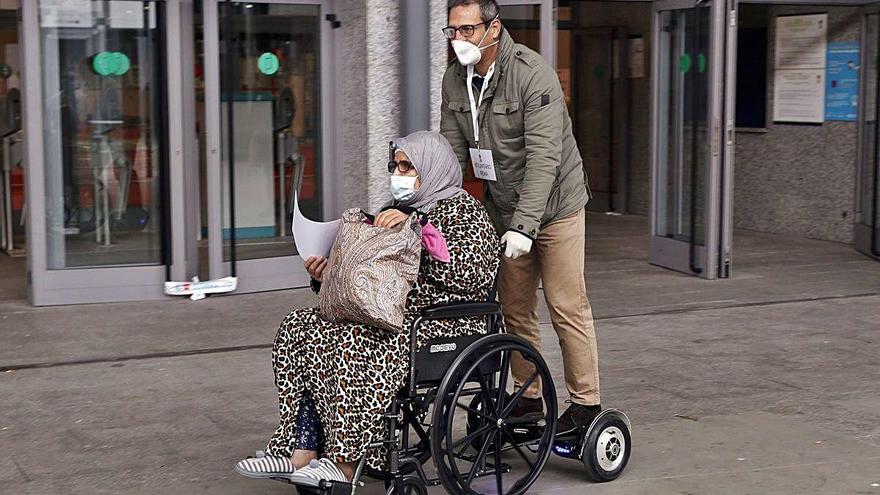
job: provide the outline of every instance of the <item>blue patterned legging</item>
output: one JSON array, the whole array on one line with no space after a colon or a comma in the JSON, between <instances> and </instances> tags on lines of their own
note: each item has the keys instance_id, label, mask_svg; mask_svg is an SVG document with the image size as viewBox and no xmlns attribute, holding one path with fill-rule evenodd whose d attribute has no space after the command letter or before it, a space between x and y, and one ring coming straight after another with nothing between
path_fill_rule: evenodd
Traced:
<instances>
[{"instance_id":1,"label":"blue patterned legging","mask_svg":"<svg viewBox=\"0 0 880 495\"><path fill-rule=\"evenodd\" d=\"M302 450L317 451L319 439L318 417L314 401L311 394L306 390L302 396L297 416L297 431L295 443L295 449Z\"/></svg>"}]
</instances>

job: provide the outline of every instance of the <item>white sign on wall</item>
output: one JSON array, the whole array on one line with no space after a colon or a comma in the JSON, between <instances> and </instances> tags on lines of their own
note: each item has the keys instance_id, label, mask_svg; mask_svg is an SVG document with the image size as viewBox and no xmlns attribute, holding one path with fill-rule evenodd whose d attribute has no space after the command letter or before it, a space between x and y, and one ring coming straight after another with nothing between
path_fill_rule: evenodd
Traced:
<instances>
[{"instance_id":1,"label":"white sign on wall","mask_svg":"<svg viewBox=\"0 0 880 495\"><path fill-rule=\"evenodd\" d=\"M782 16L776 18L775 67L789 69L800 69L824 67L826 62L827 14L814 14L810 15Z\"/></svg>"},{"instance_id":2,"label":"white sign on wall","mask_svg":"<svg viewBox=\"0 0 880 495\"><path fill-rule=\"evenodd\" d=\"M777 122L820 123L824 122L825 74L827 47L827 14L812 14L808 15L782 16L776 18L773 120Z\"/></svg>"},{"instance_id":3,"label":"white sign on wall","mask_svg":"<svg viewBox=\"0 0 880 495\"><path fill-rule=\"evenodd\" d=\"M629 40L629 54L628 58L629 62L629 78L643 78L645 74L645 50L644 39L641 37L637 37Z\"/></svg>"},{"instance_id":4,"label":"white sign on wall","mask_svg":"<svg viewBox=\"0 0 880 495\"><path fill-rule=\"evenodd\" d=\"M40 21L42 27L51 28L76 27L87 28L92 26L92 2L89 0L42 0L40 3Z\"/></svg>"},{"instance_id":5,"label":"white sign on wall","mask_svg":"<svg viewBox=\"0 0 880 495\"><path fill-rule=\"evenodd\" d=\"M774 121L801 123L821 123L824 119L825 83L824 79L825 69L790 69L788 70L777 70L774 85Z\"/></svg>"}]
</instances>

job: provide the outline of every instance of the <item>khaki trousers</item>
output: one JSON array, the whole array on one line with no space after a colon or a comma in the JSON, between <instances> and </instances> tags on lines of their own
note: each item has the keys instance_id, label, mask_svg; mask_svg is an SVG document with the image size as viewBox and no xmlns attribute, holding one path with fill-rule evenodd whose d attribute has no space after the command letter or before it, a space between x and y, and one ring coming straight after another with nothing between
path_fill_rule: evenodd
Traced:
<instances>
[{"instance_id":1,"label":"khaki trousers","mask_svg":"<svg viewBox=\"0 0 880 495\"><path fill-rule=\"evenodd\" d=\"M585 265L585 211L554 222L542 229L534 243L530 253L514 260L503 256L500 269L499 294L508 333L524 338L543 354L537 314L537 292L539 280L543 280L544 295L562 352L565 382L572 401L584 405L600 405L597 345L591 308L587 295L584 271ZM511 362L512 373L517 390L532 375L535 367L514 352ZM541 398L541 382L537 379L523 394L530 398Z\"/></svg>"}]
</instances>

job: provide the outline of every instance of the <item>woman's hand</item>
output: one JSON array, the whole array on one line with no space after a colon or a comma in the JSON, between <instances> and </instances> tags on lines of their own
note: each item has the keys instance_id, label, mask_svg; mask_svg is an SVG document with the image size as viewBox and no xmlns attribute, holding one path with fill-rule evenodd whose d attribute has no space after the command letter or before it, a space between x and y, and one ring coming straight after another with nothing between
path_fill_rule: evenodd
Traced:
<instances>
[{"instance_id":1,"label":"woman's hand","mask_svg":"<svg viewBox=\"0 0 880 495\"><path fill-rule=\"evenodd\" d=\"M375 219L374 225L382 228L391 229L403 223L408 217L406 214L396 209L391 208L378 214Z\"/></svg>"},{"instance_id":2,"label":"woman's hand","mask_svg":"<svg viewBox=\"0 0 880 495\"><path fill-rule=\"evenodd\" d=\"M311 278L319 282L323 282L323 275L328 262L328 259L322 256L312 256L304 261L304 266L308 272Z\"/></svg>"}]
</instances>

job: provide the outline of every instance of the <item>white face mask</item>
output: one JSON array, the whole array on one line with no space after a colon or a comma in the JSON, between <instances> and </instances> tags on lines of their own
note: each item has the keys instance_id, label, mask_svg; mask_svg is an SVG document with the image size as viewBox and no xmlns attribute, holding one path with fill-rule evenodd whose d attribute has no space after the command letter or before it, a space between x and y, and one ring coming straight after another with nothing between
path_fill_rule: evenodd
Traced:
<instances>
[{"instance_id":1,"label":"white face mask","mask_svg":"<svg viewBox=\"0 0 880 495\"><path fill-rule=\"evenodd\" d=\"M415 188L417 177L393 175L390 178L390 191L394 199L401 202L404 202L412 198L415 194Z\"/></svg>"},{"instance_id":2,"label":"white face mask","mask_svg":"<svg viewBox=\"0 0 880 495\"><path fill-rule=\"evenodd\" d=\"M489 29L487 27L486 31L478 44L476 45L468 41L462 40L452 40L451 43L453 49L460 63L464 66L469 66L476 65L481 60L482 50L490 47L498 43L498 40L486 46L480 46L483 42L489 33Z\"/></svg>"}]
</instances>

